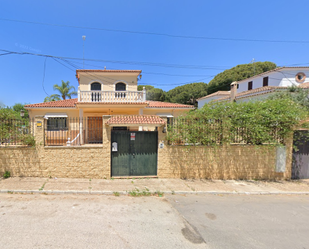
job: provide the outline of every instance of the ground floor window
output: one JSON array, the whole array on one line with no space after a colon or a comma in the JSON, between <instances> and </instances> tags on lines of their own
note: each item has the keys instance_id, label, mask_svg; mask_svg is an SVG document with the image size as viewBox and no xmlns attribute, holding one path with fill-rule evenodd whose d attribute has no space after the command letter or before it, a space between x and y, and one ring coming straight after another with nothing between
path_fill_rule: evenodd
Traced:
<instances>
[{"instance_id":1,"label":"ground floor window","mask_svg":"<svg viewBox=\"0 0 309 249\"><path fill-rule=\"evenodd\" d=\"M54 117L52 118L48 118L47 121L47 130L51 130L49 131L56 130L54 131L61 130L67 130L68 128L67 122L67 118L65 117Z\"/></svg>"}]
</instances>

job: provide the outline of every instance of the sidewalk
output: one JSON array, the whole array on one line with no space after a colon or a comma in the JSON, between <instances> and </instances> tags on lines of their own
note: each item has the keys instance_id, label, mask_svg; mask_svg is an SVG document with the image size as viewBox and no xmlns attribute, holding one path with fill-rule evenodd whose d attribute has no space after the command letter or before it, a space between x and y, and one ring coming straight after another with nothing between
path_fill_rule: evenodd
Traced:
<instances>
[{"instance_id":1,"label":"sidewalk","mask_svg":"<svg viewBox=\"0 0 309 249\"><path fill-rule=\"evenodd\" d=\"M170 179L142 178L144 179L84 179L80 178L76 179L64 178L46 178L24 177L12 177L7 179L0 178L0 193L34 193L57 194L113 194L116 192L120 194L128 194L129 191L136 190L142 191L146 190L152 193L158 191L168 194L309 194L309 180L268 182L266 181L249 181L227 180L192 180Z\"/></svg>"}]
</instances>

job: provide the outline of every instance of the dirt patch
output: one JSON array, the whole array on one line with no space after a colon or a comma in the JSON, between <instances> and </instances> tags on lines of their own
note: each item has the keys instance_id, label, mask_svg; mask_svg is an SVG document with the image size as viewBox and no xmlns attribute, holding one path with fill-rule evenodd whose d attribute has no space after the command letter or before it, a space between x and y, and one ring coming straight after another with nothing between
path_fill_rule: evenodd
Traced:
<instances>
[{"instance_id":1,"label":"dirt patch","mask_svg":"<svg viewBox=\"0 0 309 249\"><path fill-rule=\"evenodd\" d=\"M205 215L208 219L212 220L216 220L216 218L217 218L215 214L211 213L205 213Z\"/></svg>"}]
</instances>

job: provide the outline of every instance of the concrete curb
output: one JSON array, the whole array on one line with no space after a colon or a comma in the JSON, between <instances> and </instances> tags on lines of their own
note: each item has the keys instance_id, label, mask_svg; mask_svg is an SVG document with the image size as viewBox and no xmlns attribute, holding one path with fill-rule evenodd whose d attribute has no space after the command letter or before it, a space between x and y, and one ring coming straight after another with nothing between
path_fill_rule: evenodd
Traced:
<instances>
[{"instance_id":1,"label":"concrete curb","mask_svg":"<svg viewBox=\"0 0 309 249\"><path fill-rule=\"evenodd\" d=\"M178 195L176 194L183 195L189 194L202 195L309 195L309 192L295 192L273 191L257 191L247 192L239 191L241 192L231 191L165 191L161 191L165 194ZM56 194L54 195L62 194L91 195L114 195L114 193L119 193L119 195L128 195L128 191L80 191L68 190L64 191L58 190L11 190L3 189L5 190L0 190L0 193L8 193L13 194L11 193L22 194Z\"/></svg>"}]
</instances>

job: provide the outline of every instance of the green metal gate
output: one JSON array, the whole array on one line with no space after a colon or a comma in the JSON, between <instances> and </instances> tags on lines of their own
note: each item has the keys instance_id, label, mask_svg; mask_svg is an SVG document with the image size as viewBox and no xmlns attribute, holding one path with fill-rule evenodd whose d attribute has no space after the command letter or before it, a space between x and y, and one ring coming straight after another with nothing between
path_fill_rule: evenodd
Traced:
<instances>
[{"instance_id":1,"label":"green metal gate","mask_svg":"<svg viewBox=\"0 0 309 249\"><path fill-rule=\"evenodd\" d=\"M158 134L157 132L131 131L112 131L111 136L111 176L153 176L157 175L157 148Z\"/></svg>"}]
</instances>

